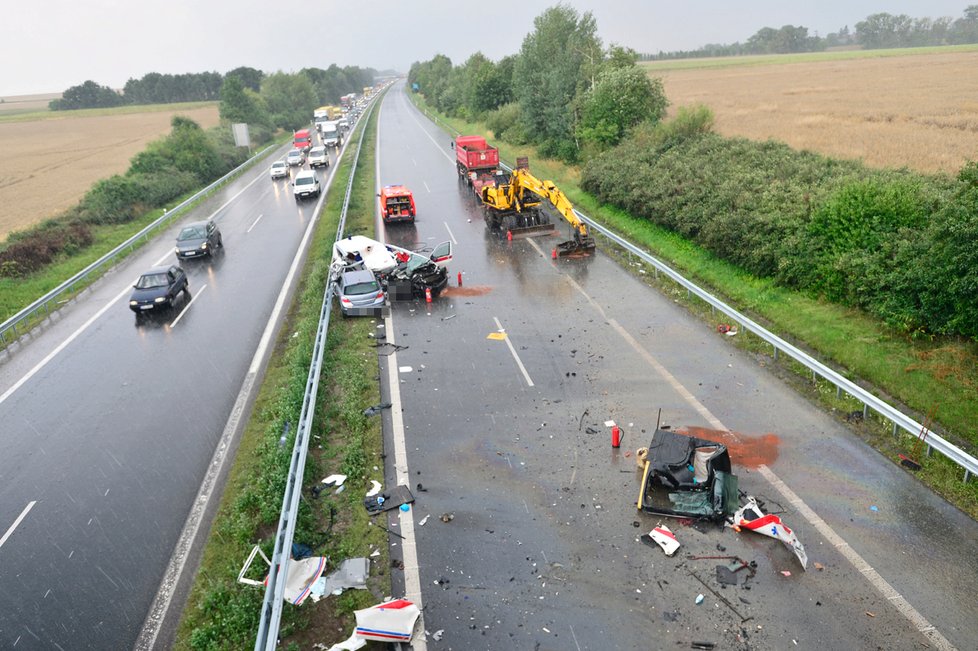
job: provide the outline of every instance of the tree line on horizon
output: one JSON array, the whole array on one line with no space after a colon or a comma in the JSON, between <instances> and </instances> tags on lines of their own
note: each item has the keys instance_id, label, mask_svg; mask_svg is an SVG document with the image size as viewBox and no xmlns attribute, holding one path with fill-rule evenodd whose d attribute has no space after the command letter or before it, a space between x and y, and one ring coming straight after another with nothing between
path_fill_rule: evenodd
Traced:
<instances>
[{"instance_id":1,"label":"tree line on horizon","mask_svg":"<svg viewBox=\"0 0 978 651\"><path fill-rule=\"evenodd\" d=\"M220 100L222 89L226 80L231 77L237 78L243 87L256 93L260 92L263 80L283 73L267 74L260 70L242 65L223 75L217 72L174 74L149 73L138 79L130 78L120 92L89 80L65 90L60 99L51 100L49 107L53 111L91 108L106 108L120 106ZM336 103L342 95L360 90L366 86L373 85L376 70L354 66L340 67L334 64L325 70L314 68L304 69L301 73L308 77L321 104Z\"/></svg>"},{"instance_id":2,"label":"tree line on horizon","mask_svg":"<svg viewBox=\"0 0 978 651\"><path fill-rule=\"evenodd\" d=\"M730 56L816 52L841 47L856 47L864 49L901 48L969 44L978 43L978 5L970 5L964 9L963 17L915 18L902 14L876 13L855 24L854 31L847 26L823 37L810 34L807 27L787 25L780 28L762 27L744 43L722 44L708 44L695 50L651 53L640 54L641 61Z\"/></svg>"}]
</instances>

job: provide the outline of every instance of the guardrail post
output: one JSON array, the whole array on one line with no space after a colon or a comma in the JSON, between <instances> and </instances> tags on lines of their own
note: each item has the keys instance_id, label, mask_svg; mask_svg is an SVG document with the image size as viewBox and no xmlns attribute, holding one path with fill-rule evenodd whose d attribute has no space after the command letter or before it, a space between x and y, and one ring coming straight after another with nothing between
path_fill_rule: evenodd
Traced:
<instances>
[{"instance_id":1,"label":"guardrail post","mask_svg":"<svg viewBox=\"0 0 978 651\"><path fill-rule=\"evenodd\" d=\"M892 433L893 437L897 437L898 435L898 426L896 422L893 422Z\"/></svg>"}]
</instances>

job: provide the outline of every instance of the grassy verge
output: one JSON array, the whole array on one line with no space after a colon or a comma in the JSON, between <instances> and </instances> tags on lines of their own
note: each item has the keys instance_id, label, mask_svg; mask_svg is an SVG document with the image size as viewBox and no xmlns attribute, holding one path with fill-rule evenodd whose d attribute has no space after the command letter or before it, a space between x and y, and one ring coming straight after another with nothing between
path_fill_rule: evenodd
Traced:
<instances>
[{"instance_id":1,"label":"grassy verge","mask_svg":"<svg viewBox=\"0 0 978 651\"><path fill-rule=\"evenodd\" d=\"M948 54L978 51L978 44L966 44L962 45L862 50L852 50L782 54L718 57L647 61L638 64L651 73L678 70L725 68L730 67L746 67L861 59L902 57L935 54Z\"/></svg>"},{"instance_id":2,"label":"grassy verge","mask_svg":"<svg viewBox=\"0 0 978 651\"><path fill-rule=\"evenodd\" d=\"M89 225L95 238L91 245L71 255L63 255L40 271L23 278L0 278L0 322L4 321L23 309L121 244L160 217L164 213L162 208L149 212L137 219L123 224L101 225ZM62 296L61 302L68 301L97 280L120 261L153 239L156 233L150 233L149 238L137 241L131 250L121 253L114 264L95 272L86 279L76 284L72 292ZM17 329L20 334L45 318L47 313L43 312ZM181 219L198 204L210 197L211 192L184 209L173 219ZM200 190L195 190L170 202L177 205ZM290 136L283 135L278 139L284 143Z\"/></svg>"},{"instance_id":3,"label":"grassy verge","mask_svg":"<svg viewBox=\"0 0 978 651\"><path fill-rule=\"evenodd\" d=\"M771 281L751 276L671 232L604 204L579 189L580 171L556 161L535 157L534 149L495 142L504 158L512 162L518 156L530 156L530 166L538 177L552 179L582 211L669 264L690 279L771 330L814 355L849 378L922 419L933 410L948 439L974 453L978 444L978 429L974 416L978 411L978 343L951 339L911 340L861 313L776 287ZM837 397L835 387L826 382L812 384L809 372L782 355L776 363L770 348L747 335L730 339L753 352L765 366L775 368L801 390L839 417L862 407L851 398ZM938 455L918 459L925 467L916 475L926 484L978 520L978 482L962 483L963 470L943 457ZM899 462L898 454L913 452L913 440L906 436L892 437L891 424L872 417L853 426L856 431L891 460ZM720 319L697 301L688 299L684 290L634 263L606 242L601 249L627 263L622 265L716 325ZM482 124L438 116L442 120L462 132L492 136ZM413 93L414 100L430 113L436 113Z\"/></svg>"},{"instance_id":4,"label":"grassy verge","mask_svg":"<svg viewBox=\"0 0 978 651\"><path fill-rule=\"evenodd\" d=\"M197 576L182 618L175 647L179 649L235 649L253 646L264 589L236 583L236 577L252 546L258 543L270 558L294 436L280 447L279 440L288 422L292 433L299 415L338 221L355 145L351 144L337 173L310 248L297 298L286 320L235 459ZM330 321L303 496L294 540L329 558L328 572L346 558L368 556L376 548L382 554L371 559L370 591L350 591L338 597L328 596L316 603L310 599L300 607L285 605L280 636L284 648L310 648L314 642L330 644L346 638L352 629L352 611L373 603L390 592L386 534L372 524L361 502L370 479L383 480L381 420L364 416L363 409L380 401L376 350L367 334L374 332L376 323L370 319L342 319L336 309ZM372 117L363 144L347 219L347 233L370 233L374 203L374 163L375 121ZM332 473L348 474L344 492L324 491L317 496L311 489ZM260 580L268 570L259 557L250 576Z\"/></svg>"},{"instance_id":5,"label":"grassy verge","mask_svg":"<svg viewBox=\"0 0 978 651\"><path fill-rule=\"evenodd\" d=\"M200 101L198 102L188 102L164 104L140 105L131 105L107 108L96 108L65 111L52 111L48 109L32 110L21 112L15 110L7 112L0 112L0 123L23 122L43 120L55 120L67 118L86 117L95 117L113 115L121 115L178 111L184 111L212 106L217 107L219 101Z\"/></svg>"}]
</instances>

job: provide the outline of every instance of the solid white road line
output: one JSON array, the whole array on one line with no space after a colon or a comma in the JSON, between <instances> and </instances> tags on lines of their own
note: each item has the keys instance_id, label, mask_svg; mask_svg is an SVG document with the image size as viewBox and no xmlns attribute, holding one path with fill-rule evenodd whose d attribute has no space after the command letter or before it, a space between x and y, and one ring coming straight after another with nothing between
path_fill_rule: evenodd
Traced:
<instances>
[{"instance_id":1,"label":"solid white road line","mask_svg":"<svg viewBox=\"0 0 978 651\"><path fill-rule=\"evenodd\" d=\"M455 237L447 222L443 222L449 234L451 239L454 244L458 244L458 242Z\"/></svg>"},{"instance_id":2,"label":"solid white road line","mask_svg":"<svg viewBox=\"0 0 978 651\"><path fill-rule=\"evenodd\" d=\"M247 230L246 233L250 233L255 226L256 226L263 216L263 214L259 214L257 218Z\"/></svg>"},{"instance_id":3,"label":"solid white road line","mask_svg":"<svg viewBox=\"0 0 978 651\"><path fill-rule=\"evenodd\" d=\"M184 307L173 322L169 326L171 329L176 326L183 316L194 302L206 288L208 286L204 283L198 290L194 292L191 298Z\"/></svg>"},{"instance_id":4,"label":"solid white road line","mask_svg":"<svg viewBox=\"0 0 978 651\"><path fill-rule=\"evenodd\" d=\"M422 611L414 628L421 633L415 636L411 646L414 651L427 651L424 618L424 610L413 518L414 508L407 512L398 511L399 525L403 539L401 545L403 556L405 598L413 602ZM397 356L395 351L388 358L388 380L391 403L392 440L394 445L394 463L398 485L410 485L410 475L407 456L402 404L400 397ZM380 171L381 115L382 105L379 105L376 127L375 166L376 193L380 190ZM385 318L385 328L388 343L394 344L393 309ZM386 241L385 232L379 209L375 209L375 232Z\"/></svg>"},{"instance_id":5,"label":"solid white road line","mask_svg":"<svg viewBox=\"0 0 978 651\"><path fill-rule=\"evenodd\" d=\"M6 532L0 539L0 548L4 544L27 515L36 503L36 501L30 501L21 513L11 525Z\"/></svg>"},{"instance_id":6,"label":"solid white road line","mask_svg":"<svg viewBox=\"0 0 978 651\"><path fill-rule=\"evenodd\" d=\"M899 612L905 616L916 629L941 651L955 651L955 647L932 625L844 540L766 465L761 465L758 472L787 499L818 533L827 539L870 583L884 598L893 603ZM713 428L724 431L730 430L700 402L614 319L609 317L597 302L570 276L564 275L565 279L583 296L626 342L643 359L682 396L685 401L707 420ZM548 257L532 240L528 240L543 258Z\"/></svg>"},{"instance_id":7,"label":"solid white road line","mask_svg":"<svg viewBox=\"0 0 978 651\"><path fill-rule=\"evenodd\" d=\"M429 193L431 192L429 187L428 187L426 182L424 180L423 183L425 187L427 192Z\"/></svg>"},{"instance_id":8,"label":"solid white road line","mask_svg":"<svg viewBox=\"0 0 978 651\"><path fill-rule=\"evenodd\" d=\"M524 378L529 386L531 387L535 386L513 345L508 334L506 334L505 341ZM493 317L499 332L505 333L505 330L497 317Z\"/></svg>"}]
</instances>

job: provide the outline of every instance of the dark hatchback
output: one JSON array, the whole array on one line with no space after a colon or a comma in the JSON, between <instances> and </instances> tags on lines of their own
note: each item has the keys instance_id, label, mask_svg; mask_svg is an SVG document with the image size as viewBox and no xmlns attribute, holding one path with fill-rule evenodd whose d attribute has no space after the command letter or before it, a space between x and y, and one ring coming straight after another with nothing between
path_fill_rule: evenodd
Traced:
<instances>
[{"instance_id":1,"label":"dark hatchback","mask_svg":"<svg viewBox=\"0 0 978 651\"><path fill-rule=\"evenodd\" d=\"M174 265L157 267L147 271L141 275L134 286L134 290L130 298L129 305L130 309L138 315L143 313L157 311L171 308L177 295L183 292L186 298L190 296L187 276L181 267Z\"/></svg>"},{"instance_id":2,"label":"dark hatchback","mask_svg":"<svg viewBox=\"0 0 978 651\"><path fill-rule=\"evenodd\" d=\"M223 247L222 233L211 219L186 225L180 232L177 238L175 250L177 257L183 259L213 255L214 251Z\"/></svg>"}]
</instances>

